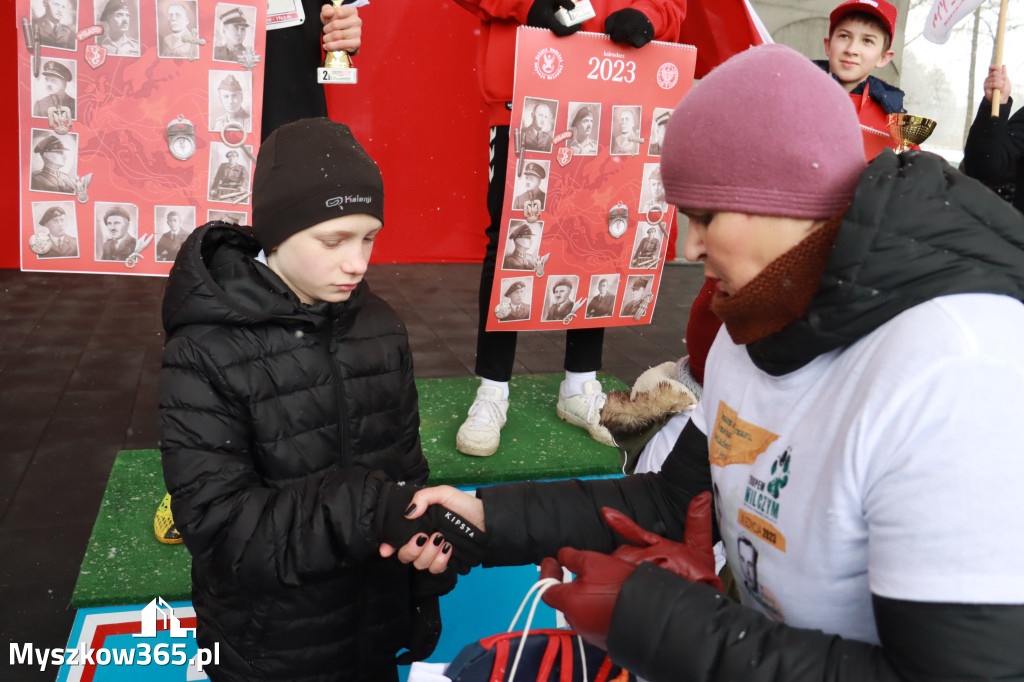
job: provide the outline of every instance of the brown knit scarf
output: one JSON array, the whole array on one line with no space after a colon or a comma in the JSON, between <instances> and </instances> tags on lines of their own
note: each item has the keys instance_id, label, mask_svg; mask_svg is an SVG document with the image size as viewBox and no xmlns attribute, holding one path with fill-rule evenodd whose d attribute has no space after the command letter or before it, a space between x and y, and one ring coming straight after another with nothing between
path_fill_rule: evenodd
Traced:
<instances>
[{"instance_id":1,"label":"brown knit scarf","mask_svg":"<svg viewBox=\"0 0 1024 682\"><path fill-rule=\"evenodd\" d=\"M841 222L840 214L812 233L791 249L766 266L754 279L729 297L717 292L712 300L712 310L724 323L734 343L744 345L760 340L778 331L803 316L819 286Z\"/></svg>"}]
</instances>

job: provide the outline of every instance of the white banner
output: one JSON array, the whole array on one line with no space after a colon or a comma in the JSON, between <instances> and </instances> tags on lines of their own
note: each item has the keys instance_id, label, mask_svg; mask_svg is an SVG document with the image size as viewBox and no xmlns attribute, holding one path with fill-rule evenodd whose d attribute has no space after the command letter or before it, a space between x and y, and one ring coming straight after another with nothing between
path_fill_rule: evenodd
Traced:
<instances>
[{"instance_id":1,"label":"white banner","mask_svg":"<svg viewBox=\"0 0 1024 682\"><path fill-rule=\"evenodd\" d=\"M923 34L928 41L938 44L944 44L948 39L954 25L973 12L979 7L984 4L985 0L935 0L933 6L929 12Z\"/></svg>"}]
</instances>

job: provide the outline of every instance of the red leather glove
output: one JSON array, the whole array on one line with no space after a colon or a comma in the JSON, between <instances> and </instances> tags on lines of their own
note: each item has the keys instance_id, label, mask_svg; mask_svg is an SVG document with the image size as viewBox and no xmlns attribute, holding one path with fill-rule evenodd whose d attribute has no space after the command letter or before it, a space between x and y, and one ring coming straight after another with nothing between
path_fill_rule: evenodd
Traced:
<instances>
[{"instance_id":1,"label":"red leather glove","mask_svg":"<svg viewBox=\"0 0 1024 682\"><path fill-rule=\"evenodd\" d=\"M724 592L722 583L715 571L715 560L712 546L711 493L705 491L693 499L688 508L684 544L661 537L642 528L626 515L609 507L602 508L601 513L610 528L638 546L623 546L616 549L612 556L634 566L644 561L648 561L673 572L693 582L700 582Z\"/></svg>"},{"instance_id":2,"label":"red leather glove","mask_svg":"<svg viewBox=\"0 0 1024 682\"><path fill-rule=\"evenodd\" d=\"M567 547L559 550L558 561L549 557L542 561L541 577L561 578L562 572L560 562L577 576L576 580L549 588L543 595L544 602L563 613L571 627L588 642L607 651L607 638L611 623L614 607L623 583L635 570L635 566L609 555L590 551L582 551Z\"/></svg>"}]
</instances>

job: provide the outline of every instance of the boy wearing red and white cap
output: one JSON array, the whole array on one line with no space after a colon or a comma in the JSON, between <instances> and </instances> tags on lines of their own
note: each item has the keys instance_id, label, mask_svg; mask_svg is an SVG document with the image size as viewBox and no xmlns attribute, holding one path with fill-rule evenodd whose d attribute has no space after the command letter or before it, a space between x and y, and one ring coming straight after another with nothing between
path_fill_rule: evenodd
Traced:
<instances>
[{"instance_id":1,"label":"boy wearing red and white cap","mask_svg":"<svg viewBox=\"0 0 1024 682\"><path fill-rule=\"evenodd\" d=\"M827 59L814 62L833 76L850 95L856 107L861 124L887 135L887 117L893 113L906 113L903 105L904 91L870 74L874 69L886 66L893 58L894 52L891 48L897 16L896 7L885 0L847 0L839 5L831 12L829 34L824 40Z\"/></svg>"}]
</instances>

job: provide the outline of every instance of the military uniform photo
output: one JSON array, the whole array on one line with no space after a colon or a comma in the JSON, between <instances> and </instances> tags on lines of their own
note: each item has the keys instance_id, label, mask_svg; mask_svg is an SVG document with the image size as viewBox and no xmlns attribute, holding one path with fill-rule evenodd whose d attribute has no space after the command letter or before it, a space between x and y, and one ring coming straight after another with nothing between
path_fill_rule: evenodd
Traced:
<instances>
[{"instance_id":1,"label":"military uniform photo","mask_svg":"<svg viewBox=\"0 0 1024 682\"><path fill-rule=\"evenodd\" d=\"M97 215L96 242L100 247L97 259L103 261L124 261L136 251L137 240L133 232L137 227L137 221L130 210L122 205L97 202L95 209Z\"/></svg>"},{"instance_id":2,"label":"military uniform photo","mask_svg":"<svg viewBox=\"0 0 1024 682\"><path fill-rule=\"evenodd\" d=\"M37 235L45 231L51 245L48 251L36 254L38 258L77 258L79 254L79 248L77 238L70 233L69 227L74 227L68 223L74 219L74 211L67 212L62 206L54 205L46 209L37 223L44 230L37 230Z\"/></svg>"},{"instance_id":3,"label":"military uniform photo","mask_svg":"<svg viewBox=\"0 0 1024 682\"><path fill-rule=\"evenodd\" d=\"M221 131L229 124L234 124L241 127L247 133L252 131L252 120L250 112L245 105L252 100L247 94L252 91L251 74L212 70L209 73L210 99L211 131Z\"/></svg>"},{"instance_id":4,"label":"military uniform photo","mask_svg":"<svg viewBox=\"0 0 1024 682\"><path fill-rule=\"evenodd\" d=\"M30 190L74 194L77 190L75 177L63 169L74 167L74 159L69 163L67 158L69 151L73 156L74 150L65 144L58 136L41 131L33 131L33 139L39 139L32 150L39 155L41 162L33 162L33 168L41 167L30 175ZM67 138L74 139L69 134Z\"/></svg>"},{"instance_id":5,"label":"military uniform photo","mask_svg":"<svg viewBox=\"0 0 1024 682\"><path fill-rule=\"evenodd\" d=\"M138 57L141 53L141 45L138 39L138 21L139 13L138 2L132 2L128 0L109 0L97 18L97 22L104 27L104 33L96 38L96 44L106 49L108 56L129 56Z\"/></svg>"},{"instance_id":6,"label":"military uniform photo","mask_svg":"<svg viewBox=\"0 0 1024 682\"><path fill-rule=\"evenodd\" d=\"M44 16L34 18L32 23L36 39L40 45L57 48L71 50L76 50L76 40L77 22L75 18L77 10L77 4L68 0L43 0Z\"/></svg>"},{"instance_id":7,"label":"military uniform photo","mask_svg":"<svg viewBox=\"0 0 1024 682\"><path fill-rule=\"evenodd\" d=\"M76 99L65 91L69 85L73 83L74 77L71 68L61 61L51 59L43 62L38 80L33 83L33 91L41 94L33 103L32 116L37 117L47 118L51 107L57 108L66 106L70 111L71 120L76 118Z\"/></svg>"},{"instance_id":8,"label":"military uniform photo","mask_svg":"<svg viewBox=\"0 0 1024 682\"><path fill-rule=\"evenodd\" d=\"M545 165L549 162L533 162L526 162L522 176L516 180L515 189L520 193L515 196L512 206L512 210L525 210L526 202L539 201L541 211L545 210L546 194L540 187L546 176Z\"/></svg>"},{"instance_id":9,"label":"military uniform photo","mask_svg":"<svg viewBox=\"0 0 1024 682\"><path fill-rule=\"evenodd\" d=\"M218 4L217 9L218 25L218 31L215 37L213 59L217 61L234 62L238 64L247 53L252 53L254 46L254 38L249 31L250 21L245 12L246 8L235 5L226 5Z\"/></svg>"},{"instance_id":10,"label":"military uniform photo","mask_svg":"<svg viewBox=\"0 0 1024 682\"><path fill-rule=\"evenodd\" d=\"M240 154L238 150L229 148L225 155L226 160L218 166L210 186L208 199L216 201L233 201L248 191L249 181L249 172L245 165L239 161ZM238 203L247 203L249 199L245 198Z\"/></svg>"}]
</instances>

